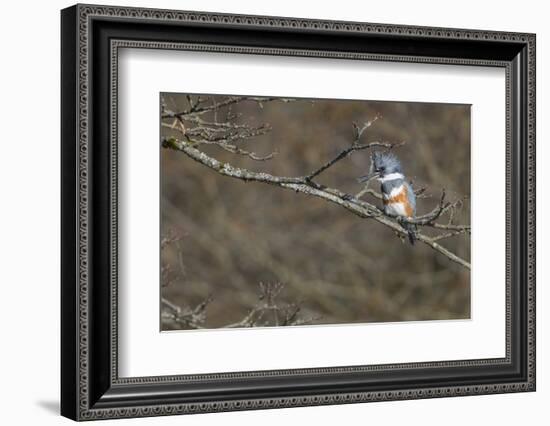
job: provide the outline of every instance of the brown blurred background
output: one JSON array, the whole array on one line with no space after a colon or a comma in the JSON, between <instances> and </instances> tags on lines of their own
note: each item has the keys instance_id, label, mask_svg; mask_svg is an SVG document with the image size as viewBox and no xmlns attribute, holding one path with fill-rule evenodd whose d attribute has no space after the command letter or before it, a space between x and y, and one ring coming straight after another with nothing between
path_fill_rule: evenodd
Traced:
<instances>
[{"instance_id":1,"label":"brown blurred background","mask_svg":"<svg viewBox=\"0 0 550 426\"><path fill-rule=\"evenodd\" d=\"M371 220L360 218L340 207L319 199L262 183L247 183L221 175L192 160L180 152L161 148L161 236L176 236L178 240L161 248L161 262L168 272L161 282L161 296L182 309L192 309L211 295L212 300L205 309L205 328L214 328L237 322L258 302L260 282L284 284L278 298L281 303L300 304L300 314L316 323L331 323L460 319L470 317L470 272L419 242L413 247L403 242L388 228ZM425 186L428 197L418 199L417 214L427 213L437 205L441 189L445 188L450 200L470 195L470 106L463 105L390 102L298 99L291 102L243 102L234 106L232 111L243 115L234 122L254 125L269 124L273 129L266 134L243 142L241 146L262 155L276 150L279 154L269 161L259 162L211 147L199 148L221 161L253 170L286 176L300 176L313 171L352 143L352 122L363 123L379 114L383 116L362 136L361 142L381 141L407 143L395 151L402 163L405 174L416 188ZM355 178L368 172L370 150L364 150L344 159L321 175L317 182L354 194L362 189ZM466 260L470 260L470 238L466 234L443 240L441 244ZM164 103L177 112L189 106L185 95L163 94ZM470 224L470 211L468 198L455 217L457 223ZM162 329L186 328L171 322L162 321ZM177 131L162 126L161 136L177 135ZM366 199L378 205L382 203L366 195ZM379 190L379 184L371 181L370 187Z\"/></svg>"}]
</instances>

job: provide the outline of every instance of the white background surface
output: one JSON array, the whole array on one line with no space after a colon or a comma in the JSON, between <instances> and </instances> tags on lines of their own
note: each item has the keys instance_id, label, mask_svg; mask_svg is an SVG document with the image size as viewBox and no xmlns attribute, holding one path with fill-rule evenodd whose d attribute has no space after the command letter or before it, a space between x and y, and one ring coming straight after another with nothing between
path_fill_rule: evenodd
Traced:
<instances>
[{"instance_id":1,"label":"white background surface","mask_svg":"<svg viewBox=\"0 0 550 426\"><path fill-rule=\"evenodd\" d=\"M0 84L1 126L0 180L2 200L0 227L0 311L2 338L0 357L0 388L2 425L39 424L44 425L69 424L68 420L58 417L59 371L59 16L59 10L70 2L53 0L49 2L12 2L2 5L2 60ZM320 424L351 424L466 425L490 422L498 425L548 424L548 402L550 398L550 315L550 294L546 286L549 280L550 232L544 222L550 203L542 198L550 183L550 171L544 162L550 155L548 142L550 126L544 118L550 115L548 79L550 72L550 36L544 2L531 0L521 2L497 1L483 2L466 0L445 5L437 1L360 2L347 0L337 2L255 1L234 0L144 1L106 1L102 3L170 8L394 23L537 32L538 182L538 287L537 292L538 384L536 393L320 407L163 418L108 421L102 424L177 424L198 425L237 424L241 425Z\"/></svg>"},{"instance_id":2,"label":"white background surface","mask_svg":"<svg viewBox=\"0 0 550 426\"><path fill-rule=\"evenodd\" d=\"M472 104L471 113L472 182L480 182L485 176L505 176L505 74L503 68L451 66L447 65L380 63L309 58L189 52L123 49L119 57L119 186L120 190L119 217L119 374L124 377L208 373L235 371L281 369L443 360L494 358L505 357L505 180L495 180L491 187L491 198L477 190L472 193L472 316L470 320L339 325L173 332L158 333L159 270L158 243L160 239L158 209L151 208L159 199L158 92L229 93L248 95L313 97L397 101L445 102L459 104ZM332 81L330 85L320 86L320 81ZM225 348L221 358L216 348Z\"/></svg>"}]
</instances>

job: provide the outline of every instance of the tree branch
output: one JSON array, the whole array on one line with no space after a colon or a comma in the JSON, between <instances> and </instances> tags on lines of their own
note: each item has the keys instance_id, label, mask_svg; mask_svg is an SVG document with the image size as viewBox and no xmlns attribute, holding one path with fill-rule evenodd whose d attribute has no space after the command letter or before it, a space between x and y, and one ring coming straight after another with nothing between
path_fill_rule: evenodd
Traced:
<instances>
[{"instance_id":1,"label":"tree branch","mask_svg":"<svg viewBox=\"0 0 550 426\"><path fill-rule=\"evenodd\" d=\"M162 139L162 147L182 152L192 159L222 175L245 181L255 181L278 186L308 195L317 197L338 205L358 216L364 218L370 218L388 227L402 237L406 237L407 231L390 216L385 215L383 211L374 205L356 198L349 198L349 194L313 182L311 175L296 177L283 177L261 172L255 172L242 168L235 167L227 163L223 163L195 148L192 142L187 142L171 137ZM434 239L418 232L416 238L452 261L470 269L470 263L451 252L439 244ZM414 219L406 219L402 221L424 226L434 226L435 220L451 206L444 202L445 194L443 190L439 205L432 212ZM330 166L318 169L326 170Z\"/></svg>"},{"instance_id":2,"label":"tree branch","mask_svg":"<svg viewBox=\"0 0 550 426\"><path fill-rule=\"evenodd\" d=\"M311 180L326 170L331 167L339 161L356 151L374 148L375 147L383 147L389 149L399 146L403 145L405 142L395 143L390 143L374 141L367 144L361 144L355 143L340 152L334 158L327 162L322 166L305 177L306 180Z\"/></svg>"}]
</instances>

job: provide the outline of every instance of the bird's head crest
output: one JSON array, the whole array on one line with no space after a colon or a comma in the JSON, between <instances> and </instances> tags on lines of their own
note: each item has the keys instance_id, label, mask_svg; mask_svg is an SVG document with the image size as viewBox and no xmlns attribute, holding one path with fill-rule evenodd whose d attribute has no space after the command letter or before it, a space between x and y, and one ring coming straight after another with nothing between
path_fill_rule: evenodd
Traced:
<instances>
[{"instance_id":1,"label":"bird's head crest","mask_svg":"<svg viewBox=\"0 0 550 426\"><path fill-rule=\"evenodd\" d=\"M393 153L389 152L374 151L371 156L371 172L379 174L382 177L394 173L402 173L401 163L397 157Z\"/></svg>"}]
</instances>

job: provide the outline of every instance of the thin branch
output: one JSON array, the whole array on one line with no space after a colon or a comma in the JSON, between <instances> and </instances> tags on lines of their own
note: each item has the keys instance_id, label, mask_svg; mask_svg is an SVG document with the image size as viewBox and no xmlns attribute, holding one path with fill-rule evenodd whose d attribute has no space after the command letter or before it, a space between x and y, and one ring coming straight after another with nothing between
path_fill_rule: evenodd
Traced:
<instances>
[{"instance_id":1,"label":"thin branch","mask_svg":"<svg viewBox=\"0 0 550 426\"><path fill-rule=\"evenodd\" d=\"M466 233L470 233L469 229L463 228L465 229L460 229L441 234L436 236L432 237L432 241L436 242L437 241Z\"/></svg>"},{"instance_id":2,"label":"thin branch","mask_svg":"<svg viewBox=\"0 0 550 426\"><path fill-rule=\"evenodd\" d=\"M251 97L235 96L229 97L223 101L217 102L213 101L211 105L200 107L195 103L192 102L192 97L188 95L188 99L191 105L190 109L177 112L166 110L161 117L163 119L168 119L178 117L183 118L189 115L200 115L239 103L245 101L252 101L257 103L262 106L264 102L267 102L275 100L286 102L290 101L292 99L269 97Z\"/></svg>"},{"instance_id":3,"label":"thin branch","mask_svg":"<svg viewBox=\"0 0 550 426\"><path fill-rule=\"evenodd\" d=\"M404 142L399 143L373 142L366 144L361 144L359 143L362 136L368 128L374 124L381 116L377 114L373 119L366 122L360 127L354 122L352 123L353 127L353 133L354 137L351 146L342 150L332 159L328 161L323 165L305 177L306 181L310 181L317 176L344 158L350 155L354 152L375 147L384 147L388 149L391 149L397 146L404 144Z\"/></svg>"},{"instance_id":4,"label":"thin branch","mask_svg":"<svg viewBox=\"0 0 550 426\"><path fill-rule=\"evenodd\" d=\"M374 190L365 186L361 191L354 196L355 198L359 199L366 194L368 194L379 200L383 200L383 195Z\"/></svg>"},{"instance_id":5,"label":"thin branch","mask_svg":"<svg viewBox=\"0 0 550 426\"><path fill-rule=\"evenodd\" d=\"M272 159L277 153L275 151L263 156L261 156L253 152L242 149L230 144L225 143L218 145L223 149L231 153L232 153L244 156L256 161L266 161Z\"/></svg>"},{"instance_id":6,"label":"thin branch","mask_svg":"<svg viewBox=\"0 0 550 426\"><path fill-rule=\"evenodd\" d=\"M326 170L331 167L339 161L356 151L374 148L375 147L383 147L388 149L392 149L402 145L406 142L392 143L374 141L367 144L362 144L354 143L349 147L341 151L332 159L328 161L323 165L305 177L307 181L311 180Z\"/></svg>"}]
</instances>

